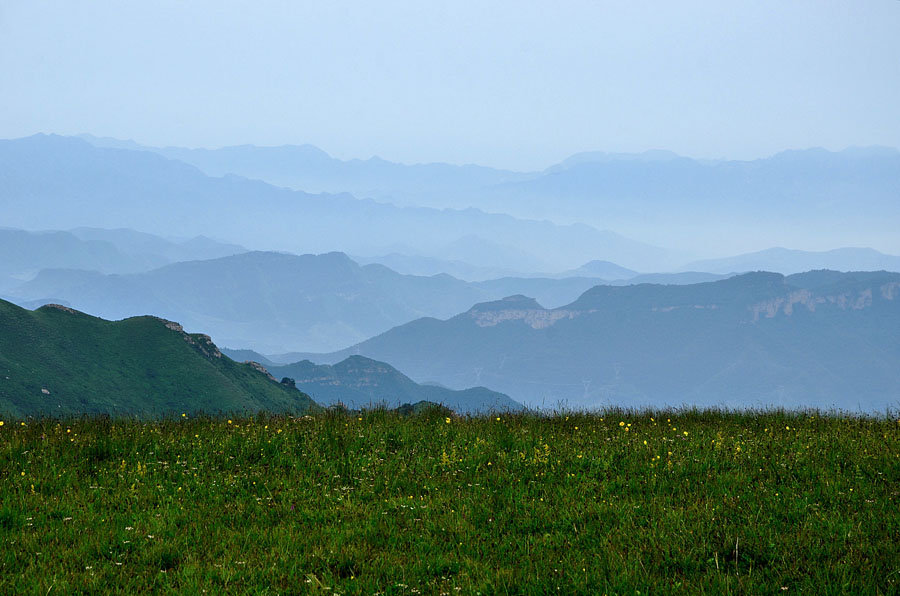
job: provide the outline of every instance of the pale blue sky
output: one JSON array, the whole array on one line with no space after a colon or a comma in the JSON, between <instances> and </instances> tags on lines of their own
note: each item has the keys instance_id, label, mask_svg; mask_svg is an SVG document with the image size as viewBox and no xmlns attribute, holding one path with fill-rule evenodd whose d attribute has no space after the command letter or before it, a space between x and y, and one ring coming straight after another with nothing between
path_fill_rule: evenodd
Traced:
<instances>
[{"instance_id":1,"label":"pale blue sky","mask_svg":"<svg viewBox=\"0 0 900 596\"><path fill-rule=\"evenodd\" d=\"M900 0L817 0L549 2L498 1L404 2L295 2L191 0L145 2L2 0L0 14L0 138L19 137L37 132L92 133L159 145L216 146L235 144L312 143L341 158L378 156L405 162L435 161L470 162L521 169L542 168L579 150L638 151L659 147L694 156L752 158L788 148L880 144L900 147Z\"/></svg>"}]
</instances>

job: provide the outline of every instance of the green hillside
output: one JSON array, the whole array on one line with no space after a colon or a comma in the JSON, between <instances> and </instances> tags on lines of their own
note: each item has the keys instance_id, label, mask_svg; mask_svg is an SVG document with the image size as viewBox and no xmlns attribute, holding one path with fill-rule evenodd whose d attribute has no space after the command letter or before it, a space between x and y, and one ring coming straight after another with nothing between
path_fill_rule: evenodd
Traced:
<instances>
[{"instance_id":1,"label":"green hillside","mask_svg":"<svg viewBox=\"0 0 900 596\"><path fill-rule=\"evenodd\" d=\"M152 317L139 317L113 322L97 318L61 306L46 306L31 312L0 299L0 412L10 416L99 414L148 416L194 412L252 412L260 410L275 412L302 412L316 406L303 392L282 386L249 364L238 364L222 354L206 335L185 333L178 324Z\"/></svg>"}]
</instances>

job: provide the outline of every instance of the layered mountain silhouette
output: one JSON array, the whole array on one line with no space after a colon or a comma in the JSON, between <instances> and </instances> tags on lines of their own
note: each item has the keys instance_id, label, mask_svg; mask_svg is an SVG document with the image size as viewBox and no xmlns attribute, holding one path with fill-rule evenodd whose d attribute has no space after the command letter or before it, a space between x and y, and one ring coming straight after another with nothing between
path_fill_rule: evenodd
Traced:
<instances>
[{"instance_id":1,"label":"layered mountain silhouette","mask_svg":"<svg viewBox=\"0 0 900 596\"><path fill-rule=\"evenodd\" d=\"M45 303L61 303L110 320L146 314L181 321L188 329L208 332L221 345L248 347L267 353L291 351L318 352L342 348L423 316L448 318L478 303L514 294L529 294L548 306L564 306L604 279L584 277L556 278L523 278L509 277L479 282L466 282L447 275L425 276L402 275L378 264L361 266L344 254L298 255L269 252L249 252L217 259L176 263L146 272L131 274L110 274L74 269L43 269L32 279L6 290L3 295L18 304L32 308ZM683 283L685 274L661 274L656 278L665 283Z\"/></svg>"},{"instance_id":2,"label":"layered mountain silhouette","mask_svg":"<svg viewBox=\"0 0 900 596\"><path fill-rule=\"evenodd\" d=\"M895 272L900 271L900 256L887 255L869 248L843 248L819 252L795 250L778 247L756 252L726 258L697 261L689 264L685 267L695 270L719 273L757 271L762 270L790 274L825 268L842 271L864 270L869 271L886 270Z\"/></svg>"},{"instance_id":3,"label":"layered mountain silhouette","mask_svg":"<svg viewBox=\"0 0 900 596\"><path fill-rule=\"evenodd\" d=\"M185 333L177 323L152 317L139 317L116 322L105 321L61 306L45 306L31 312L0 299L0 412L6 416L107 414L117 416L155 416L202 412L211 413L235 412L254 413L259 411L301 413L317 407L306 394L278 383L261 368L235 362L222 354L207 335Z\"/></svg>"},{"instance_id":4,"label":"layered mountain silhouette","mask_svg":"<svg viewBox=\"0 0 900 596\"><path fill-rule=\"evenodd\" d=\"M649 151L639 154L579 153L541 172L514 172L477 167L436 164L408 166L377 159L340 161L311 146L254 147L244 146L210 150L142 147L133 143L87 137L95 144L146 150L190 163L211 175L232 173L306 191L346 192L405 204L457 208L473 207L530 218L575 221L621 230L667 244L706 245L713 240L720 246L739 234L743 243L768 237L770 243L810 244L830 236L832 246L862 243L897 251L893 224L900 216L900 150L880 147L852 148L836 152L816 148L787 151L754 161L690 159L667 151ZM638 270L660 270L659 265L647 268L604 253L593 254Z\"/></svg>"},{"instance_id":5,"label":"layered mountain silhouette","mask_svg":"<svg viewBox=\"0 0 900 596\"><path fill-rule=\"evenodd\" d=\"M0 141L0 187L6 207L6 225L28 229L67 228L78 226L138 228L151 233L189 237L210 232L243 245L295 252L321 252L337 249L357 254L371 254L371 248L399 241L422 250L423 254L471 235L528 254L539 253L540 259L558 271L578 265L587 253L642 270L661 270L684 259L668 251L582 224L559 225L546 221L529 220L472 209L442 209L405 207L359 199L349 194L310 194L236 176L210 177L191 165L147 151L98 148L78 138L38 135L22 139Z\"/></svg>"},{"instance_id":6,"label":"layered mountain silhouette","mask_svg":"<svg viewBox=\"0 0 900 596\"><path fill-rule=\"evenodd\" d=\"M817 271L785 277L774 273L750 273L715 282L676 286L646 284L627 286L596 286L567 306L548 310L529 297L517 296L478 305L446 321L427 318L408 323L344 351L315 358L319 362L335 362L354 352L393 364L414 379L436 381L453 388L479 381L528 405L551 407L650 406L803 407L836 408L874 412L900 406L900 342L900 274L884 272L852 273Z\"/></svg>"},{"instance_id":7,"label":"layered mountain silhouette","mask_svg":"<svg viewBox=\"0 0 900 596\"><path fill-rule=\"evenodd\" d=\"M748 161L703 161L665 154L648 156L644 159L592 159L590 155L550 169L535 178L498 184L480 197L477 205L484 209L502 211L524 217L553 218L556 222L571 219L624 231L671 245L700 246L727 246L735 237L743 243L758 242L762 237L806 245L825 240L834 246L863 243L897 250L895 224L900 218L900 151L891 148L869 147L832 152L821 149L786 151L767 158Z\"/></svg>"},{"instance_id":8,"label":"layered mountain silhouette","mask_svg":"<svg viewBox=\"0 0 900 596\"><path fill-rule=\"evenodd\" d=\"M334 365L317 365L307 360L281 366L270 363L266 365L270 373L279 378L287 377L295 381L297 388L312 396L317 403L328 406L340 403L352 409L379 407L396 408L404 404L414 404L424 401L442 405L462 414L471 414L522 409L522 405L514 401L507 396L482 387L454 390L439 386L417 383L388 364L360 356L353 355Z\"/></svg>"},{"instance_id":9,"label":"layered mountain silhouette","mask_svg":"<svg viewBox=\"0 0 900 596\"><path fill-rule=\"evenodd\" d=\"M595 277L610 280L623 280L632 278L638 275L638 272L631 270L608 261L598 260L592 260L577 268L563 275L566 276L572 276Z\"/></svg>"},{"instance_id":10,"label":"layered mountain silhouette","mask_svg":"<svg viewBox=\"0 0 900 596\"><path fill-rule=\"evenodd\" d=\"M448 316L484 298L484 292L450 276L425 277L403 276L377 264L361 267L342 253L300 256L280 253L250 252L226 258L178 263L144 273L128 275L103 275L92 272L65 270L46 270L11 293L17 300L61 300L94 315L115 319L147 313L182 322L189 330L207 330L220 344L245 346L266 352L325 346L335 349L424 315Z\"/></svg>"},{"instance_id":11,"label":"layered mountain silhouette","mask_svg":"<svg viewBox=\"0 0 900 596\"><path fill-rule=\"evenodd\" d=\"M285 145L273 147L261 147L250 145L233 146L216 149L191 149L176 147L148 147L132 142L84 134L79 137L96 146L113 148L149 151L193 165L211 176L222 176L230 173L308 192L349 192L362 197L370 197L403 203L422 204L423 199L437 206L442 206L463 194L504 183L530 178L528 174L473 165L462 166L440 163L407 165L388 161L379 158L344 160L334 158L314 145Z\"/></svg>"},{"instance_id":12,"label":"layered mountain silhouette","mask_svg":"<svg viewBox=\"0 0 900 596\"><path fill-rule=\"evenodd\" d=\"M0 227L0 293L31 278L44 268L86 269L104 273L126 273L146 271L172 262L233 255L247 250L239 246L218 242L202 237L177 242L130 230L106 230L85 228L67 231L31 232Z\"/></svg>"}]
</instances>

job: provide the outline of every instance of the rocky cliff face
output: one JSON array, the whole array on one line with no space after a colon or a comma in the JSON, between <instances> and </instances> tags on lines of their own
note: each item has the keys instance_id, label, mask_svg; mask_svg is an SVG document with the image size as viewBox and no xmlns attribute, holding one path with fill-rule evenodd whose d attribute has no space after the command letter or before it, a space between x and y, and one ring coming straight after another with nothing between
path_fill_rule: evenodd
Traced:
<instances>
[{"instance_id":1,"label":"rocky cliff face","mask_svg":"<svg viewBox=\"0 0 900 596\"><path fill-rule=\"evenodd\" d=\"M731 298L718 302L706 300L694 303L689 299L671 300L661 288L659 296L632 303L628 301L602 308L579 308L577 302L572 305L555 309L545 309L532 299L521 296L513 296L497 301L477 305L463 315L480 327L490 327L509 322L520 321L535 330L550 327L562 320L570 320L603 310L613 310L617 307L644 308L652 312L665 313L682 310L719 310L735 306ZM893 301L900 298L900 280L882 283L860 284L852 288L813 290L804 288L799 289L786 284L771 287L771 297L760 301L751 302L741 309L748 314L749 319L755 322L765 318L773 318L779 315L791 316L800 308L813 312L822 307L831 307L843 310L863 310L880 301ZM897 277L896 273L887 275Z\"/></svg>"},{"instance_id":2,"label":"rocky cliff face","mask_svg":"<svg viewBox=\"0 0 900 596\"><path fill-rule=\"evenodd\" d=\"M761 318L772 318L780 314L791 316L797 308L806 308L809 312L813 312L822 307L833 307L843 310L862 310L873 306L873 302L878 300L893 301L900 296L900 282L890 282L884 284L839 292L822 294L806 289L793 291L784 296L754 304L749 307L753 321L757 321Z\"/></svg>"},{"instance_id":3,"label":"rocky cliff face","mask_svg":"<svg viewBox=\"0 0 900 596\"><path fill-rule=\"evenodd\" d=\"M203 334L190 334L185 332L183 326L176 322L156 317L151 317L158 320L164 324L166 328L180 334L186 342L193 346L206 357L211 358L222 358L222 354L209 335Z\"/></svg>"}]
</instances>

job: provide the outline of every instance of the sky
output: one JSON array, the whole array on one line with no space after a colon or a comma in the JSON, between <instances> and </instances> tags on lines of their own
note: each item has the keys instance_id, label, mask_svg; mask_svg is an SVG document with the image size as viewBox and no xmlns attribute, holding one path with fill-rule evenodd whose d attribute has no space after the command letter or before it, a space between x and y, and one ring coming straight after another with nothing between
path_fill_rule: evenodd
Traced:
<instances>
[{"instance_id":1,"label":"sky","mask_svg":"<svg viewBox=\"0 0 900 596\"><path fill-rule=\"evenodd\" d=\"M541 169L580 151L632 152L663 148L694 157L751 159L791 148L873 145L900 146L900 0L591 1L529 2L524 1L306 2L187 0L150 2L3 0L0 10L0 138L15 138L39 132L111 136L153 145L199 146L313 144L340 158L377 156L407 163L438 161L481 164L521 170Z\"/></svg>"}]
</instances>

